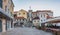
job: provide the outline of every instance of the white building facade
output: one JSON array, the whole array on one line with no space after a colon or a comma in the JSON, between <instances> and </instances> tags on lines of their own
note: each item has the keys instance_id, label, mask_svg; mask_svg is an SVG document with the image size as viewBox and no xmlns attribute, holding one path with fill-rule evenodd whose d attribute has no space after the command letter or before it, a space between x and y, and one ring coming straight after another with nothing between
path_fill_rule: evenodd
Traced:
<instances>
[{"instance_id":1,"label":"white building facade","mask_svg":"<svg viewBox=\"0 0 60 35\"><path fill-rule=\"evenodd\" d=\"M44 10L40 11L36 11L39 13L40 22L40 26L41 26L41 22L43 22L52 17L53 17L53 12L49 10Z\"/></svg>"},{"instance_id":2,"label":"white building facade","mask_svg":"<svg viewBox=\"0 0 60 35\"><path fill-rule=\"evenodd\" d=\"M32 12L32 18L39 17L40 19L40 25L41 27L41 23L47 20L48 19L53 17L53 12L50 10L38 10L34 12Z\"/></svg>"},{"instance_id":3,"label":"white building facade","mask_svg":"<svg viewBox=\"0 0 60 35\"><path fill-rule=\"evenodd\" d=\"M38 27L40 26L40 21L39 17L35 17L34 19L33 17L33 26Z\"/></svg>"}]
</instances>

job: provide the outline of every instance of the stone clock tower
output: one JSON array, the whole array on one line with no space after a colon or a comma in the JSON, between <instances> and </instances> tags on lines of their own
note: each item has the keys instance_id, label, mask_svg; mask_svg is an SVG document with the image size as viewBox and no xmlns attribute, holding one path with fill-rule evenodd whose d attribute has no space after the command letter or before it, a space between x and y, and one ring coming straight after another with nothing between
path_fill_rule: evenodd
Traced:
<instances>
[{"instance_id":1,"label":"stone clock tower","mask_svg":"<svg viewBox=\"0 0 60 35\"><path fill-rule=\"evenodd\" d=\"M28 26L31 27L32 25L32 11L31 7L29 7L28 14Z\"/></svg>"}]
</instances>

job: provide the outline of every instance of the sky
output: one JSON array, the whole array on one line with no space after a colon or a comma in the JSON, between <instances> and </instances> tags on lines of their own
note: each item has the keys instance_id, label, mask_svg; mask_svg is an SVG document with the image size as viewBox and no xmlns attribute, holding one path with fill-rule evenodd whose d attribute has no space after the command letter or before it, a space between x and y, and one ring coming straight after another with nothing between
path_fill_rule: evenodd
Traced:
<instances>
[{"instance_id":1,"label":"sky","mask_svg":"<svg viewBox=\"0 0 60 35\"><path fill-rule=\"evenodd\" d=\"M34 11L39 10L49 10L53 11L53 13L54 17L59 16L60 16L60 0L13 0L14 6L15 4L14 11L19 11L17 10L23 9L28 11L30 6L32 7L30 8Z\"/></svg>"}]
</instances>

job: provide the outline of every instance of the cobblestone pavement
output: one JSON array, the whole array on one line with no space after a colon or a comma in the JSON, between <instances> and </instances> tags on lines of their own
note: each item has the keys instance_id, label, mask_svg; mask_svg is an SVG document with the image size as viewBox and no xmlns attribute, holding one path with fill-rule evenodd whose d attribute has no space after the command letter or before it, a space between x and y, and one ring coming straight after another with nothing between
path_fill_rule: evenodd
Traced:
<instances>
[{"instance_id":1,"label":"cobblestone pavement","mask_svg":"<svg viewBox=\"0 0 60 35\"><path fill-rule=\"evenodd\" d=\"M4 32L6 33L0 33L0 35L52 35L52 33L41 31L43 30L38 30L34 28L16 28L10 31Z\"/></svg>"}]
</instances>

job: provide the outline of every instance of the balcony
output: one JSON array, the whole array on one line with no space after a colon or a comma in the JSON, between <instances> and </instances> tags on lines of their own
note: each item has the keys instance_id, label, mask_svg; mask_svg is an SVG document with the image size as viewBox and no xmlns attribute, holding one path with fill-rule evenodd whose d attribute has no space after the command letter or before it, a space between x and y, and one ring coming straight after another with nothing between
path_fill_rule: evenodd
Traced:
<instances>
[{"instance_id":1,"label":"balcony","mask_svg":"<svg viewBox=\"0 0 60 35\"><path fill-rule=\"evenodd\" d=\"M13 15L12 17L10 12L5 12L1 7L0 9L0 13L4 15L4 16L10 18L8 19L13 19Z\"/></svg>"}]
</instances>

